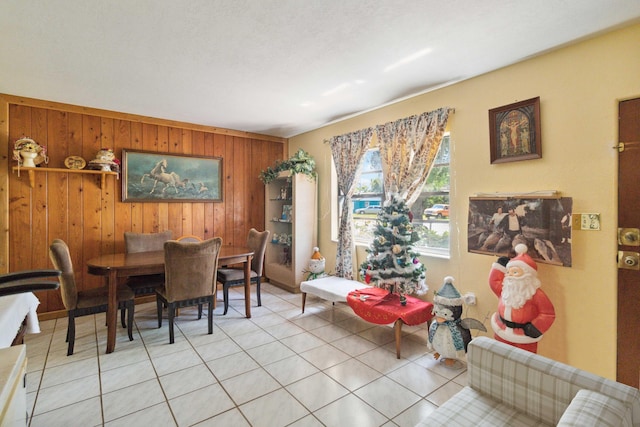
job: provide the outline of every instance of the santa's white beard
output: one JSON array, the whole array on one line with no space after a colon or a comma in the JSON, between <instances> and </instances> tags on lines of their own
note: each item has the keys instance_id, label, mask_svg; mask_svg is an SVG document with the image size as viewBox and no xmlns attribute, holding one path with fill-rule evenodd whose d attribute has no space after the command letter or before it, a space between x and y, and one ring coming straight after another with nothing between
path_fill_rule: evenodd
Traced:
<instances>
[{"instance_id":1,"label":"santa's white beard","mask_svg":"<svg viewBox=\"0 0 640 427\"><path fill-rule=\"evenodd\" d=\"M520 277L505 276L503 280L503 287L501 297L505 305L514 309L519 309L532 297L540 286L540 281L537 277L530 274L526 274Z\"/></svg>"}]
</instances>

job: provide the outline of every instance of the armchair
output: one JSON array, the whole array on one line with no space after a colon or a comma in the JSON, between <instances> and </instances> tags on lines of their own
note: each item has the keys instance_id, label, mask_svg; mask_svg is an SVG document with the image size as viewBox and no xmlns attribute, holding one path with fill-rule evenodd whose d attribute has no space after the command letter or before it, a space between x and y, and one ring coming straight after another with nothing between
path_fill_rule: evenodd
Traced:
<instances>
[{"instance_id":1,"label":"armchair","mask_svg":"<svg viewBox=\"0 0 640 427\"><path fill-rule=\"evenodd\" d=\"M58 281L44 280L44 278L59 277L61 273L59 270L29 270L0 275L0 348L15 345L22 344L26 333L37 333L40 329L36 310L39 304L39 299L31 292L58 289L59 285Z\"/></svg>"},{"instance_id":2,"label":"armchair","mask_svg":"<svg viewBox=\"0 0 640 427\"><path fill-rule=\"evenodd\" d=\"M469 343L467 357L468 385L423 420L419 426L487 425L496 426L543 425L587 427L592 426L640 426L640 391L635 388L613 381L486 337L477 337Z\"/></svg>"},{"instance_id":3,"label":"armchair","mask_svg":"<svg viewBox=\"0 0 640 427\"><path fill-rule=\"evenodd\" d=\"M31 280L34 279L39 279L47 277L59 277L62 271L50 269L43 269L41 270L29 270L4 274L0 275L0 297L10 295L26 292L31 292L47 290L54 290L59 288L59 284L57 281L43 280Z\"/></svg>"}]
</instances>

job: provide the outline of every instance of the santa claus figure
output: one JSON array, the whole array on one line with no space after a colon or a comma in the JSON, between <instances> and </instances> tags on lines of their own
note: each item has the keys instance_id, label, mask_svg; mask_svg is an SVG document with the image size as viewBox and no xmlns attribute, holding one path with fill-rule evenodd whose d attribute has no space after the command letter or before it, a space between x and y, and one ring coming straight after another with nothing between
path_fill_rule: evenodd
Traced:
<instances>
[{"instance_id":1,"label":"santa claus figure","mask_svg":"<svg viewBox=\"0 0 640 427\"><path fill-rule=\"evenodd\" d=\"M499 298L498 312L492 316L491 321L495 339L535 353L537 352L537 344L555 320L555 311L553 305L547 296L540 288L540 281L537 275L537 265L527 253L527 246L523 244L518 244L515 249L517 254L513 259L502 257L492 265L489 278L490 287Z\"/></svg>"}]
</instances>

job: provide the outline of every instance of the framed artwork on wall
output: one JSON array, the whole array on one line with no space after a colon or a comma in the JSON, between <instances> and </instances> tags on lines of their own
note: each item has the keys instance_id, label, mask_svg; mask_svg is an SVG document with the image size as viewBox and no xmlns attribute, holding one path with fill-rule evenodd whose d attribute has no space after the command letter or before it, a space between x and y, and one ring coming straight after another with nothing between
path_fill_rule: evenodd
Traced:
<instances>
[{"instance_id":1,"label":"framed artwork on wall","mask_svg":"<svg viewBox=\"0 0 640 427\"><path fill-rule=\"evenodd\" d=\"M222 202L222 158L190 155L180 155L164 153L125 150L123 152L122 166L122 202Z\"/></svg>"},{"instance_id":2,"label":"framed artwork on wall","mask_svg":"<svg viewBox=\"0 0 640 427\"><path fill-rule=\"evenodd\" d=\"M540 98L537 97L489 110L490 144L490 155L492 164L541 158Z\"/></svg>"},{"instance_id":3,"label":"framed artwork on wall","mask_svg":"<svg viewBox=\"0 0 640 427\"><path fill-rule=\"evenodd\" d=\"M572 266L572 197L537 197L517 196L515 197L470 197L469 202L468 231L468 252L498 257L515 255L514 247L520 243L527 245L529 255L537 262L568 267Z\"/></svg>"}]
</instances>

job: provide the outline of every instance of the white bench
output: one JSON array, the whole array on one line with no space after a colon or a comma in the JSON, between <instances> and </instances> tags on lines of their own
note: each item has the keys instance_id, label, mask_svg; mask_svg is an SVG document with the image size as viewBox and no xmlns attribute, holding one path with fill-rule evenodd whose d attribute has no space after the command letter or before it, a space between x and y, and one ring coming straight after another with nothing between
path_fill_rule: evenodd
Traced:
<instances>
[{"instance_id":1,"label":"white bench","mask_svg":"<svg viewBox=\"0 0 640 427\"><path fill-rule=\"evenodd\" d=\"M329 276L323 278L301 282L300 287L302 294L302 312L304 313L307 292L323 299L334 302L346 302L347 296L351 291L370 287L370 286L360 282L335 276Z\"/></svg>"}]
</instances>

